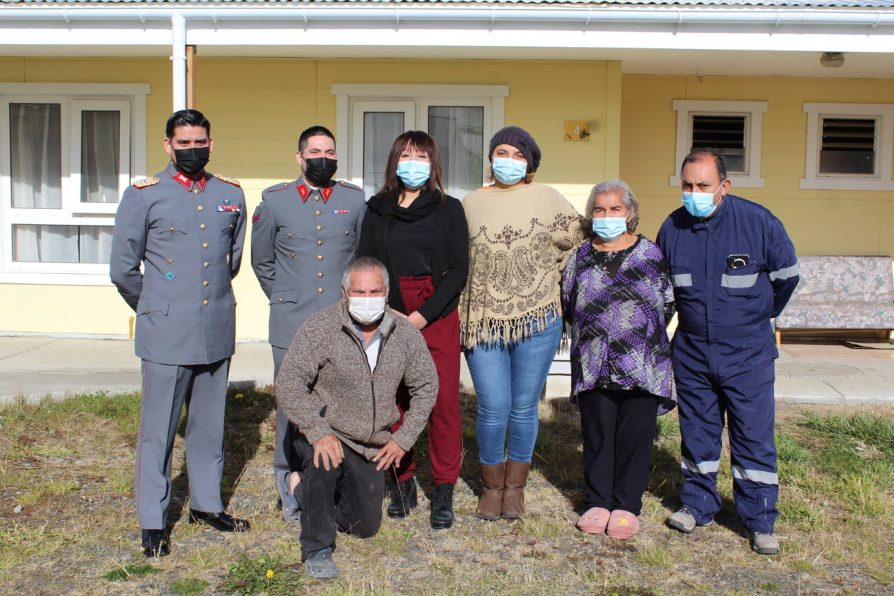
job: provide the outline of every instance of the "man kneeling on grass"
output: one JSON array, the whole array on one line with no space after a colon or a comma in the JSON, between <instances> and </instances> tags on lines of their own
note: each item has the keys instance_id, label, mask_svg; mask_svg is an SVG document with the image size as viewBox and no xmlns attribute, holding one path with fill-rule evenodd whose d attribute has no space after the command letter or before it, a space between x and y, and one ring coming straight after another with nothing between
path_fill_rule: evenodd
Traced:
<instances>
[{"instance_id":1,"label":"man kneeling on grass","mask_svg":"<svg viewBox=\"0 0 894 596\"><path fill-rule=\"evenodd\" d=\"M342 279L343 300L313 315L299 329L286 354L276 382L276 397L297 429L294 448L302 463L303 477L293 491L301 509L300 545L307 574L320 579L338 576L332 557L337 529L365 538L375 535L381 524L385 469L396 466L424 428L436 399L438 384L436 370L422 335L406 318L385 307L389 281L385 267L376 259L361 256L350 263ZM389 429L400 418L395 395L402 381L409 390L411 400L401 428L392 434Z\"/></svg>"}]
</instances>

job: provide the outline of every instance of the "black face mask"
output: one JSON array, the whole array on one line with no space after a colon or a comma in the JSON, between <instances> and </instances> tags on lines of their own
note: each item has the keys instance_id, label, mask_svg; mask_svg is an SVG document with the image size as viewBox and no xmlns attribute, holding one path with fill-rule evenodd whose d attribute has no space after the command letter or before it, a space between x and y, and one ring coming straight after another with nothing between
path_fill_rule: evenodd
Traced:
<instances>
[{"instance_id":1,"label":"black face mask","mask_svg":"<svg viewBox=\"0 0 894 596\"><path fill-rule=\"evenodd\" d=\"M308 182L317 187L323 187L333 176L337 169L337 160L325 157L311 158L304 159L305 169L304 175Z\"/></svg>"},{"instance_id":2,"label":"black face mask","mask_svg":"<svg viewBox=\"0 0 894 596\"><path fill-rule=\"evenodd\" d=\"M196 147L185 149L174 149L175 159L175 167L186 176L193 177L197 175L203 171L209 160L210 156L210 151L209 147Z\"/></svg>"}]
</instances>

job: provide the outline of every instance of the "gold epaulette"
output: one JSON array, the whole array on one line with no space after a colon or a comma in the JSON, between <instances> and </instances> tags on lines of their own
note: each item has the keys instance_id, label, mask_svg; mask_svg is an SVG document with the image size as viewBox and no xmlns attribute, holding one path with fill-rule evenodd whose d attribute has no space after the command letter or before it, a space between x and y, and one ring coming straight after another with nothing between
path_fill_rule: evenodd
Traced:
<instances>
[{"instance_id":1,"label":"gold epaulette","mask_svg":"<svg viewBox=\"0 0 894 596\"><path fill-rule=\"evenodd\" d=\"M224 182L228 183L237 187L242 187L238 180L217 174L214 174L214 176Z\"/></svg>"},{"instance_id":2,"label":"gold epaulette","mask_svg":"<svg viewBox=\"0 0 894 596\"><path fill-rule=\"evenodd\" d=\"M134 181L131 185L135 188L140 189L158 184L160 181L158 177L153 176Z\"/></svg>"}]
</instances>

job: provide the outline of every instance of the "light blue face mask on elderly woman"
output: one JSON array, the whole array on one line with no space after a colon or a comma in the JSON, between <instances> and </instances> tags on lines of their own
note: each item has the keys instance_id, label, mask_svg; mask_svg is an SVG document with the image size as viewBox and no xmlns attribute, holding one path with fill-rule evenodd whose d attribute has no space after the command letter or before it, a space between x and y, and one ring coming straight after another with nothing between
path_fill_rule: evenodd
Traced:
<instances>
[{"instance_id":1,"label":"light blue face mask on elderly woman","mask_svg":"<svg viewBox=\"0 0 894 596\"><path fill-rule=\"evenodd\" d=\"M627 221L626 217L594 217L592 220L592 231L596 234L604 241L610 242L618 238L627 231Z\"/></svg>"}]
</instances>

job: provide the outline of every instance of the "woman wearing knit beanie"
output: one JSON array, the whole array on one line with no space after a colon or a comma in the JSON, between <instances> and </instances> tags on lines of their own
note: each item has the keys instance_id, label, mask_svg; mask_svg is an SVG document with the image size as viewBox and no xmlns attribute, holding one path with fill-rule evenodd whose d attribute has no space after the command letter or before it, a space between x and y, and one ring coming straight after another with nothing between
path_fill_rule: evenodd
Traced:
<instances>
[{"instance_id":1,"label":"woman wearing knit beanie","mask_svg":"<svg viewBox=\"0 0 894 596\"><path fill-rule=\"evenodd\" d=\"M541 151L529 132L511 125L496 132L490 143L489 155L494 184L469 193L463 201L470 234L470 275L460 302L463 347L478 399L477 436L483 488L477 512L482 520L517 519L525 513L524 492L538 430L538 402L563 331L559 294L561 271L569 254L581 236L577 211L560 193L548 186L531 181L541 161Z\"/></svg>"}]
</instances>

